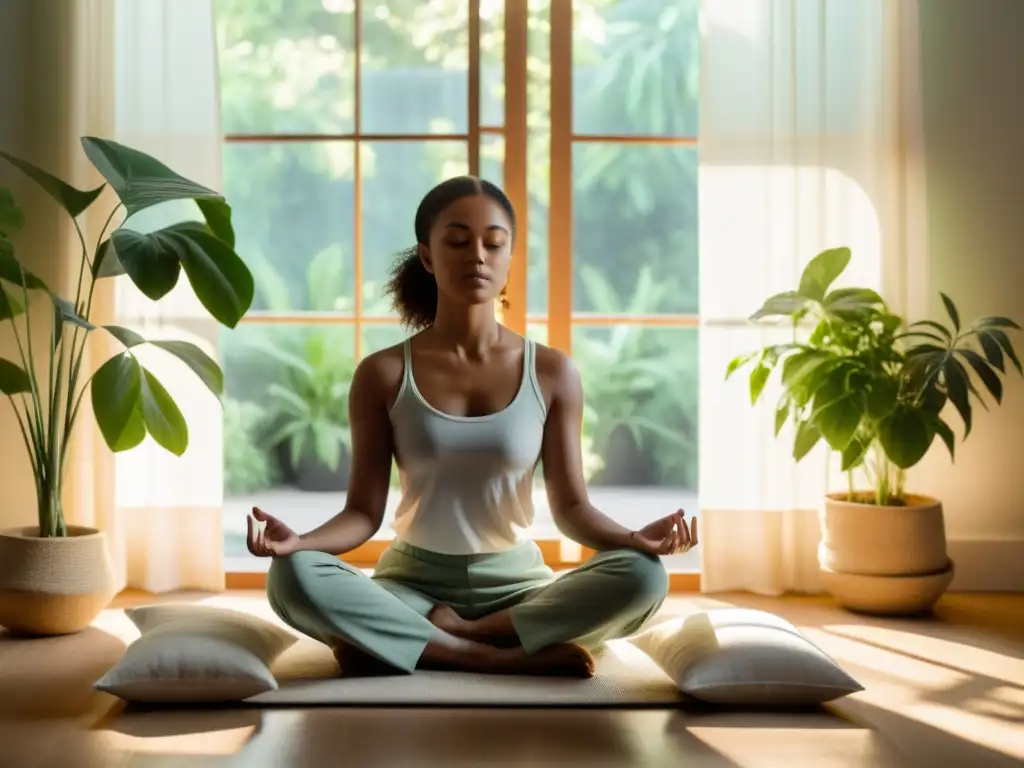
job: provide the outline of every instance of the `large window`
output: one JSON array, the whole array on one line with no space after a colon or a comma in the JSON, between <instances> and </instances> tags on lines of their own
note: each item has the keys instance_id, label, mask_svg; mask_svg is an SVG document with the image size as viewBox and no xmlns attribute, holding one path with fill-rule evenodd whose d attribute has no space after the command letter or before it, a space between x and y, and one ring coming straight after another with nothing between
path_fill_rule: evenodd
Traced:
<instances>
[{"instance_id":1,"label":"large window","mask_svg":"<svg viewBox=\"0 0 1024 768\"><path fill-rule=\"evenodd\" d=\"M239 250L257 276L257 299L243 325L220 339L225 372L225 545L228 571L259 571L268 563L248 556L244 546L245 513L256 503L303 530L321 523L344 507L348 463L347 388L357 360L406 336L380 291L395 252L414 244L412 222L417 202L432 185L454 174L475 173L505 186L526 232L517 242L504 321L515 330L571 353L581 370L586 394L584 450L592 497L599 509L633 527L681 507L696 511L697 286L696 135L697 124L698 0L292 0L288 3L217 0L223 114L225 191L234 207ZM541 467L536 488L537 523L534 533L550 559L569 565L587 554L559 540L543 491ZM386 525L353 559L368 565L391 536L388 525L399 498L395 471ZM674 570L697 570L696 551L667 562Z\"/></svg>"}]
</instances>

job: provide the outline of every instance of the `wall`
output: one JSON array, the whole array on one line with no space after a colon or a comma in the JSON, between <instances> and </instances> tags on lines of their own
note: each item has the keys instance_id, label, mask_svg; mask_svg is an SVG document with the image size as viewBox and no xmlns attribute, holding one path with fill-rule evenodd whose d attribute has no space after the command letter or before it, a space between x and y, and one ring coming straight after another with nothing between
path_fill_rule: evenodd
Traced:
<instances>
[{"instance_id":1,"label":"wall","mask_svg":"<svg viewBox=\"0 0 1024 768\"><path fill-rule=\"evenodd\" d=\"M935 318L945 317L937 291L945 291L956 301L964 319L985 315L1007 315L1024 325L1024 106L1016 79L1024 70L1024 47L1020 43L1020 30L1024 28L1024 3L1017 0L921 0L922 64L929 207L929 280L934 299L930 310ZM942 498L946 512L950 554L959 567L954 589L1024 589L1024 380L1012 373L1002 406L987 413L977 408L974 428L967 442L960 447L952 469L944 447L930 454L912 477L914 486ZM1013 336L1020 357L1024 358L1024 332Z\"/></svg>"}]
</instances>

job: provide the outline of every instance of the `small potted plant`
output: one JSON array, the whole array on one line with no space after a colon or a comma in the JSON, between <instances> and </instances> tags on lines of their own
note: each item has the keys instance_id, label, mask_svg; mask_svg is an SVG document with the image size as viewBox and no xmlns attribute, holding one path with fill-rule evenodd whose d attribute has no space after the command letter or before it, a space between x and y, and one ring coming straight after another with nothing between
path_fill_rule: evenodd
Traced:
<instances>
[{"instance_id":1,"label":"small potted plant","mask_svg":"<svg viewBox=\"0 0 1024 768\"><path fill-rule=\"evenodd\" d=\"M70 217L83 244L75 297L58 296L16 254L16 235L25 221L9 189L0 187L0 321L11 321L16 359L0 359L0 393L10 401L29 457L37 498L38 526L0 531L0 625L17 632L39 635L67 634L85 628L114 596L115 582L102 531L66 524L62 504L63 477L70 439L87 391L96 421L107 445L115 452L136 448L148 435L171 454L183 455L189 443L188 426L179 408L159 380L139 362L133 351L149 343L184 362L218 398L223 390L223 373L217 364L195 344L178 340L147 340L132 328L95 324L90 320L96 282L125 274L144 295L155 302L171 292L183 273L203 306L220 324L233 328L250 308L254 287L251 273L235 251L230 207L220 194L182 177L149 155L111 141L86 136L81 140L86 156L108 183L90 191L79 190L37 167L0 151L0 157L38 184ZM194 200L204 221L182 221L145 234L123 224L108 231L119 212L127 218L159 203ZM107 184L118 198L94 247L89 247L78 220L100 198ZM123 349L92 371L83 368L88 335L107 332ZM34 297L51 305L48 345L37 344L39 314L26 311Z\"/></svg>"},{"instance_id":2,"label":"small potted plant","mask_svg":"<svg viewBox=\"0 0 1024 768\"><path fill-rule=\"evenodd\" d=\"M776 437L788 423L794 428L793 458L799 462L822 440L837 454L848 479L846 491L828 494L823 504L819 563L826 588L846 607L870 613L905 614L930 610L952 580L954 567L947 554L941 501L905 490L905 472L921 460L937 437L945 443L951 457L955 456L956 436L947 419L953 408L963 422L963 439L970 435L974 402L986 406L978 384L999 404L1003 396L1002 376L1011 365L1020 375L1022 368L1007 332L1021 327L1006 317L984 317L965 327L951 298L941 293L949 324L926 320L906 325L874 290L852 287L830 288L851 261L849 248L836 248L819 253L804 269L798 289L771 296L750 319L756 322L784 322L793 325L793 341L768 346L737 357L728 366L726 378L748 364L751 401L757 403L773 373L778 369L782 384L775 417ZM855 472L867 479L868 488L855 487Z\"/></svg>"}]
</instances>

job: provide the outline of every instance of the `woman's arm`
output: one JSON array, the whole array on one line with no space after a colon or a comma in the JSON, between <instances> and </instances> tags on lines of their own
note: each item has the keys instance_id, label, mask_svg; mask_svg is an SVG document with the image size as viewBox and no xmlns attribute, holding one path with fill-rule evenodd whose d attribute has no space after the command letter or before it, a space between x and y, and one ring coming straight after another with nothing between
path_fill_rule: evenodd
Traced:
<instances>
[{"instance_id":1,"label":"woman's arm","mask_svg":"<svg viewBox=\"0 0 1024 768\"><path fill-rule=\"evenodd\" d=\"M631 547L631 530L620 525L598 510L590 503L583 471L582 451L583 389L578 369L569 357L555 350L544 348L538 353L538 375L550 393L542 447L543 470L548 500L556 525L564 535L582 545L597 550Z\"/></svg>"},{"instance_id":2,"label":"woman's arm","mask_svg":"<svg viewBox=\"0 0 1024 768\"><path fill-rule=\"evenodd\" d=\"M390 480L393 451L393 434L388 412L388 392L393 388L391 362L385 352L369 356L358 365L350 388L349 409L351 432L351 462L350 479L345 507L341 512L319 527L299 537L298 550L314 550L340 555L352 550L369 540L380 528L385 512Z\"/></svg>"}]
</instances>

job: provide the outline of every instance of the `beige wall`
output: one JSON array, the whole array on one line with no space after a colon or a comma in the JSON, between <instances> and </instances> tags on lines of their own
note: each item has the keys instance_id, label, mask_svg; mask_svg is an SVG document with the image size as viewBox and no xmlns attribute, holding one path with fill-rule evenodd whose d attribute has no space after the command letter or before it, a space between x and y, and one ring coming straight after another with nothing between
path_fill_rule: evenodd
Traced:
<instances>
[{"instance_id":1,"label":"beige wall","mask_svg":"<svg viewBox=\"0 0 1024 768\"><path fill-rule=\"evenodd\" d=\"M929 205L929 279L934 297L932 315L944 317L938 291L946 291L957 303L964 319L984 315L1006 315L1024 325L1024 107L1018 79L1024 71L1024 49L1019 40L1024 24L1024 3L1017 0L921 0L923 94ZM974 429L951 467L944 448L930 455L914 476L914 485L944 499L948 536L956 542L950 555L975 571L969 580L1024 589L1024 381L1014 372L1004 397L1004 406L987 413L978 408ZM1020 356L1024 359L1024 332L1013 337Z\"/></svg>"}]
</instances>

